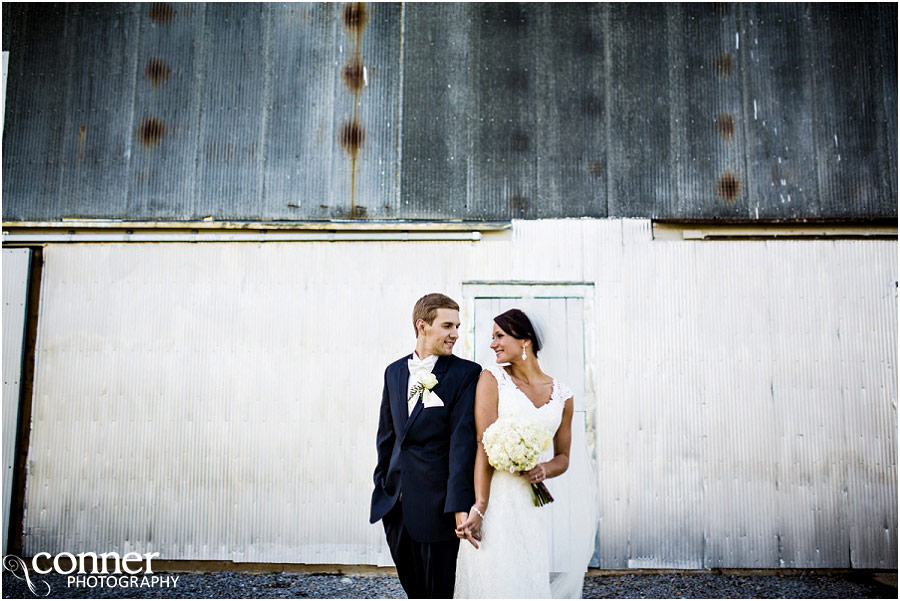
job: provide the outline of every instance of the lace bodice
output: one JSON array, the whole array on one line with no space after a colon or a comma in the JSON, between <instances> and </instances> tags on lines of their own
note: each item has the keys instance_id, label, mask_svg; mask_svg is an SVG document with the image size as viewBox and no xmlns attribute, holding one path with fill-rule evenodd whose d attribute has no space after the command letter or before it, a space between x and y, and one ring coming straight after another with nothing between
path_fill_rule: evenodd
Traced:
<instances>
[{"instance_id":1,"label":"lace bodice","mask_svg":"<svg viewBox=\"0 0 900 601\"><path fill-rule=\"evenodd\" d=\"M555 434L561 422L563 408L566 400L572 396L570 389L554 378L550 401L540 407L536 407L528 396L517 387L503 366L496 365L487 368L498 381L498 418L516 415L522 415L536 421L548 429L551 433ZM548 451L552 454L552 446Z\"/></svg>"}]
</instances>

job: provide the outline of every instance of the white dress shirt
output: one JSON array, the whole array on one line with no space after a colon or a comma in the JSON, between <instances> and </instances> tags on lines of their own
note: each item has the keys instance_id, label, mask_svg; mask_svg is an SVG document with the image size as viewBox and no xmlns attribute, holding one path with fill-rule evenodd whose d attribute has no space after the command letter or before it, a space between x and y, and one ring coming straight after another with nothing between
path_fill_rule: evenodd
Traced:
<instances>
[{"instance_id":1,"label":"white dress shirt","mask_svg":"<svg viewBox=\"0 0 900 601\"><path fill-rule=\"evenodd\" d=\"M415 350L412 356L408 361L408 366L410 374L408 381L407 396L408 414L410 416L421 394L417 395L411 399L409 397L413 388L418 382L418 378L419 374L424 374L431 373L438 359L437 355L430 355L424 359L419 359Z\"/></svg>"}]
</instances>

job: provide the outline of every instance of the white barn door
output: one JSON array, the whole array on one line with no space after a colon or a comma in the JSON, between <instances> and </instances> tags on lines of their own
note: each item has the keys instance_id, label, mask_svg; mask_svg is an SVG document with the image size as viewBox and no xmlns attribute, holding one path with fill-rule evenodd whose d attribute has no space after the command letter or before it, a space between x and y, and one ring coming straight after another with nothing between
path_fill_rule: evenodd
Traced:
<instances>
[{"instance_id":1,"label":"white barn door","mask_svg":"<svg viewBox=\"0 0 900 601\"><path fill-rule=\"evenodd\" d=\"M582 494L575 493L570 473L583 473L584 463L590 462L595 474L594 459L582 450L586 448L586 421L584 386L584 298L576 297L533 298L492 298L476 297L474 303L474 360L484 367L496 364L495 356L490 347L494 317L512 308L518 308L530 315L537 315L544 330L543 348L539 353L540 365L544 372L569 386L573 393L575 405L572 428L572 449L569 472L546 482L556 501L545 507L552 515L551 522L552 526L551 571L561 571L572 565L574 551L569 543L574 537L572 511L585 501Z\"/></svg>"}]
</instances>

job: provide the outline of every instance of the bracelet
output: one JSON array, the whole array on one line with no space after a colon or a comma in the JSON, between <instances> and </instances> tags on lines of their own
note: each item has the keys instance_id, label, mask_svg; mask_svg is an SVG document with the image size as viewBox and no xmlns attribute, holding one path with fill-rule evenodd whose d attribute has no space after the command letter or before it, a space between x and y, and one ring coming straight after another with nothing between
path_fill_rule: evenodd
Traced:
<instances>
[{"instance_id":1,"label":"bracelet","mask_svg":"<svg viewBox=\"0 0 900 601\"><path fill-rule=\"evenodd\" d=\"M472 508L481 518L483 522L485 520L485 516L484 515L477 507L473 505Z\"/></svg>"}]
</instances>

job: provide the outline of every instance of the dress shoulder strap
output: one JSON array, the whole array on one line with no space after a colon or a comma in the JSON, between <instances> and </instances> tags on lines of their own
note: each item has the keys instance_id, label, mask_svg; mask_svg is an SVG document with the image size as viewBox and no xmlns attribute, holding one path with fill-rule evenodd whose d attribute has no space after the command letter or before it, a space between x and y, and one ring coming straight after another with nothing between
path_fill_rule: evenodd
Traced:
<instances>
[{"instance_id":1,"label":"dress shoulder strap","mask_svg":"<svg viewBox=\"0 0 900 601\"><path fill-rule=\"evenodd\" d=\"M562 403L573 396L571 389L563 383L557 380L555 380L556 387L555 392L555 399Z\"/></svg>"},{"instance_id":2,"label":"dress shoulder strap","mask_svg":"<svg viewBox=\"0 0 900 601\"><path fill-rule=\"evenodd\" d=\"M485 370L490 372L495 378L498 382L498 384L502 383L507 375L505 371L501 366L497 365L493 365L485 368Z\"/></svg>"},{"instance_id":3,"label":"dress shoulder strap","mask_svg":"<svg viewBox=\"0 0 900 601\"><path fill-rule=\"evenodd\" d=\"M487 368L486 369L491 372L497 381L498 387L498 392L514 385L506 370L500 365L494 365Z\"/></svg>"}]
</instances>

